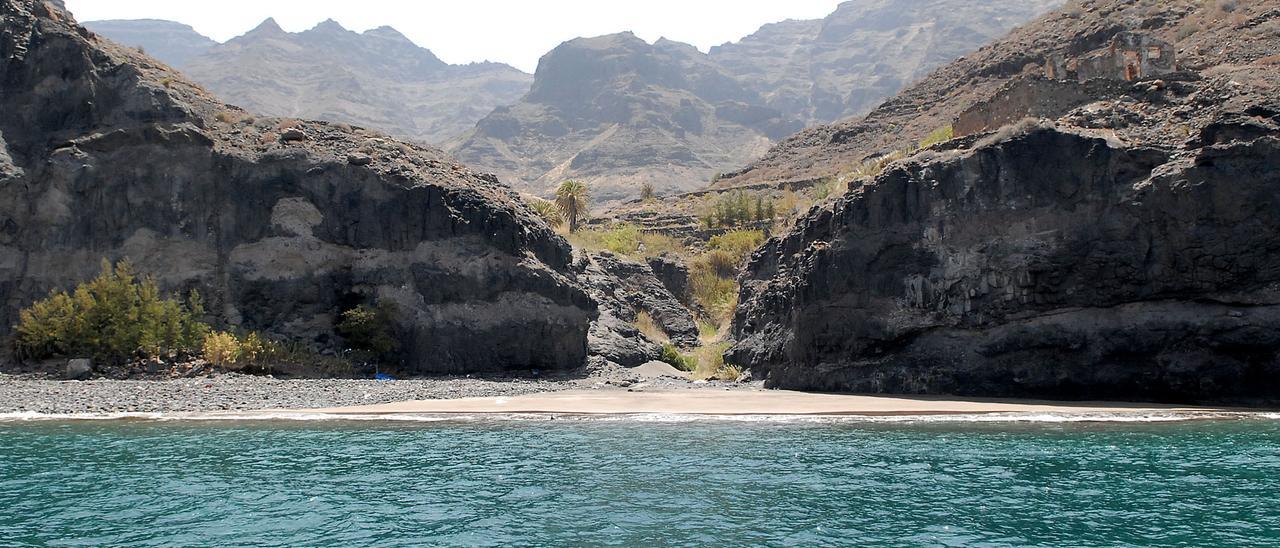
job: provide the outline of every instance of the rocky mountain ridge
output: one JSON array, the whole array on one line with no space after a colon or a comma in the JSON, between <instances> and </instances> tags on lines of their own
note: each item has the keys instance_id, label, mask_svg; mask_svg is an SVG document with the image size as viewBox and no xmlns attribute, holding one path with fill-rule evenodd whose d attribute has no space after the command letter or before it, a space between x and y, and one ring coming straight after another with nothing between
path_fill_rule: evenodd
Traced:
<instances>
[{"instance_id":1,"label":"rocky mountain ridge","mask_svg":"<svg viewBox=\"0 0 1280 548\"><path fill-rule=\"evenodd\" d=\"M103 20L86 23L85 27L96 33L107 37L122 44L140 48L149 55L176 68L182 68L193 59L203 54L219 43L197 32L189 25L167 20L144 19L142 20Z\"/></svg>"},{"instance_id":2,"label":"rocky mountain ridge","mask_svg":"<svg viewBox=\"0 0 1280 548\"><path fill-rule=\"evenodd\" d=\"M770 24L739 42L718 46L706 55L690 45L662 38L651 46L629 33L569 41L544 57L535 76L534 90L514 106L498 109L448 148L463 161L492 170L531 193L546 195L555 184L569 178L586 181L605 203L638 197L641 187L649 184L662 196L701 189L720 174L740 167L758 156L773 143L810 123L832 121L867 109L921 75L1057 4L1058 0L986 2L979 10L961 10L948 0L914 0L907 5L879 0L852 0L823 20Z\"/></svg>"},{"instance_id":3,"label":"rocky mountain ridge","mask_svg":"<svg viewBox=\"0 0 1280 548\"><path fill-rule=\"evenodd\" d=\"M809 126L864 114L909 85L927 76L931 71L1004 35L1011 29L1061 5L1063 0L1037 0L1022 2L974 2L967 0L854 0L841 3L834 12L821 20L791 20L769 25L739 41L713 47L707 56L761 96L765 105Z\"/></svg>"},{"instance_id":4,"label":"rocky mountain ridge","mask_svg":"<svg viewBox=\"0 0 1280 548\"><path fill-rule=\"evenodd\" d=\"M175 39L156 44L155 21L119 21L88 23L87 27L125 45L138 46L179 62L171 64L223 99L254 112L276 116L327 120L375 128L400 137L437 145L471 128L475 122L498 106L514 102L528 90L532 77L508 65L491 62L451 66L389 26L356 33L329 19L304 32L288 33L271 18L252 30L223 44L210 45L198 34L184 42Z\"/></svg>"}]
</instances>

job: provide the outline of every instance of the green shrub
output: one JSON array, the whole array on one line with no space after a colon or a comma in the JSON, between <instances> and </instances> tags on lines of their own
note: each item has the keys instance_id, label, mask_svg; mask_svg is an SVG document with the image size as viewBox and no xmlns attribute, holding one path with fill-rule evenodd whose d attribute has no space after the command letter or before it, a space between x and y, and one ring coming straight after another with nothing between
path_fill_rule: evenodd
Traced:
<instances>
[{"instance_id":1,"label":"green shrub","mask_svg":"<svg viewBox=\"0 0 1280 548\"><path fill-rule=\"evenodd\" d=\"M765 241L765 234L759 230L735 230L711 238L708 242L708 249L724 251L734 258L735 262L739 264L753 253Z\"/></svg>"},{"instance_id":2,"label":"green shrub","mask_svg":"<svg viewBox=\"0 0 1280 548\"><path fill-rule=\"evenodd\" d=\"M935 144L936 144L948 141L954 138L954 129L952 125L947 125L937 129L927 136L924 140L919 143L919 149L927 148Z\"/></svg>"},{"instance_id":3,"label":"green shrub","mask_svg":"<svg viewBox=\"0 0 1280 548\"><path fill-rule=\"evenodd\" d=\"M564 217L559 207L553 202L537 198L530 200L530 206L534 211L539 216L552 227L558 227L564 224Z\"/></svg>"},{"instance_id":4,"label":"green shrub","mask_svg":"<svg viewBox=\"0 0 1280 548\"><path fill-rule=\"evenodd\" d=\"M682 354L677 347L670 343L663 344L661 361L665 362L682 371L691 372L695 371L698 366L698 362L696 358Z\"/></svg>"},{"instance_id":5,"label":"green shrub","mask_svg":"<svg viewBox=\"0 0 1280 548\"><path fill-rule=\"evenodd\" d=\"M738 263L726 251L710 251L690 263L690 290L694 301L710 315L712 320L719 323L731 316L736 304L738 287L733 278Z\"/></svg>"},{"instance_id":6,"label":"green shrub","mask_svg":"<svg viewBox=\"0 0 1280 548\"><path fill-rule=\"evenodd\" d=\"M170 298L163 298L154 279L147 277L139 279L128 261L113 265L104 259L101 272L94 280L78 285L71 294L56 291L19 313L19 322L15 327L15 345L19 356L38 359L55 357L92 356L99 359L121 361L136 357L161 357L199 352L209 327L198 319L205 313L198 293L193 291L185 302Z\"/></svg>"},{"instance_id":7,"label":"green shrub","mask_svg":"<svg viewBox=\"0 0 1280 548\"><path fill-rule=\"evenodd\" d=\"M772 220L776 207L771 199L766 199L762 196L752 196L742 189L720 194L717 197L706 204L704 213L700 216L704 225L708 228L741 226L754 222Z\"/></svg>"},{"instance_id":8,"label":"green shrub","mask_svg":"<svg viewBox=\"0 0 1280 548\"><path fill-rule=\"evenodd\" d=\"M335 331L345 339L352 349L369 353L375 358L383 357L397 350L399 346L394 327L394 318L396 311L393 305L384 302L374 306L361 304L343 313Z\"/></svg>"},{"instance_id":9,"label":"green shrub","mask_svg":"<svg viewBox=\"0 0 1280 548\"><path fill-rule=\"evenodd\" d=\"M667 253L682 253L686 249L679 240L663 234L642 232L638 227L628 224L622 224L606 230L584 230L568 235L569 241L576 247L595 251L606 250L619 255L651 257Z\"/></svg>"}]
</instances>

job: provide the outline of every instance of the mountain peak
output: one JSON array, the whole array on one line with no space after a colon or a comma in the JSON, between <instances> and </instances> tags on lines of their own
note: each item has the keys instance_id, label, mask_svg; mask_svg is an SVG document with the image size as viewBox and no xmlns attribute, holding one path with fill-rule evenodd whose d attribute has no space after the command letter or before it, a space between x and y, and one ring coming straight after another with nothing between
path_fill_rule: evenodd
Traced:
<instances>
[{"instance_id":1,"label":"mountain peak","mask_svg":"<svg viewBox=\"0 0 1280 548\"><path fill-rule=\"evenodd\" d=\"M245 35L267 35L286 34L284 31L273 17L269 17L256 27L247 33Z\"/></svg>"},{"instance_id":2,"label":"mountain peak","mask_svg":"<svg viewBox=\"0 0 1280 548\"><path fill-rule=\"evenodd\" d=\"M419 46L402 33L393 27L384 25L373 29L368 30L362 33L362 36L381 39L393 42L411 45L417 47Z\"/></svg>"},{"instance_id":3,"label":"mountain peak","mask_svg":"<svg viewBox=\"0 0 1280 548\"><path fill-rule=\"evenodd\" d=\"M349 32L346 28L332 18L330 18L319 23L309 31L316 32Z\"/></svg>"}]
</instances>

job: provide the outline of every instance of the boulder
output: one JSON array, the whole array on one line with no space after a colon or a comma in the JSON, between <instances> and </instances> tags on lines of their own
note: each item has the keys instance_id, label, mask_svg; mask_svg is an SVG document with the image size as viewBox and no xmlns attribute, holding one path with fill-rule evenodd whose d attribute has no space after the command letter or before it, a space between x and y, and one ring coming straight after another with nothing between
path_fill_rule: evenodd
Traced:
<instances>
[{"instance_id":1,"label":"boulder","mask_svg":"<svg viewBox=\"0 0 1280 548\"><path fill-rule=\"evenodd\" d=\"M92 360L88 359L72 359L67 362L65 376L68 380L85 380L91 377L93 370Z\"/></svg>"},{"instance_id":2,"label":"boulder","mask_svg":"<svg viewBox=\"0 0 1280 548\"><path fill-rule=\"evenodd\" d=\"M280 140L283 142L295 142L307 140L307 134L303 130L296 128L290 128L283 131L280 136Z\"/></svg>"},{"instance_id":3,"label":"boulder","mask_svg":"<svg viewBox=\"0 0 1280 548\"><path fill-rule=\"evenodd\" d=\"M689 272L687 266L679 257L668 252L656 257L649 258L647 262L654 275L670 293L687 306L691 306L691 294L689 286Z\"/></svg>"}]
</instances>

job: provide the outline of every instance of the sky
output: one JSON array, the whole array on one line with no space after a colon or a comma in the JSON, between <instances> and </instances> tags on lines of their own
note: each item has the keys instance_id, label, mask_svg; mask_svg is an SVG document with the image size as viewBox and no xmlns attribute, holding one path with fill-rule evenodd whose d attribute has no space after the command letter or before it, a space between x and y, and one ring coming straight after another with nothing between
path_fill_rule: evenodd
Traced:
<instances>
[{"instance_id":1,"label":"sky","mask_svg":"<svg viewBox=\"0 0 1280 548\"><path fill-rule=\"evenodd\" d=\"M326 19L334 19L350 30L361 31L385 25L392 26L448 63L502 61L532 73L540 57L562 42L580 36L595 36L628 30L651 42L661 37L693 44L702 50L749 35L764 24L789 19L819 19L832 12L841 0L372 0L221 0L214 2L184 0L64 0L79 22L107 19L166 19L184 23L220 42L251 30L268 17L274 17L286 31L296 32L308 29Z\"/></svg>"}]
</instances>

